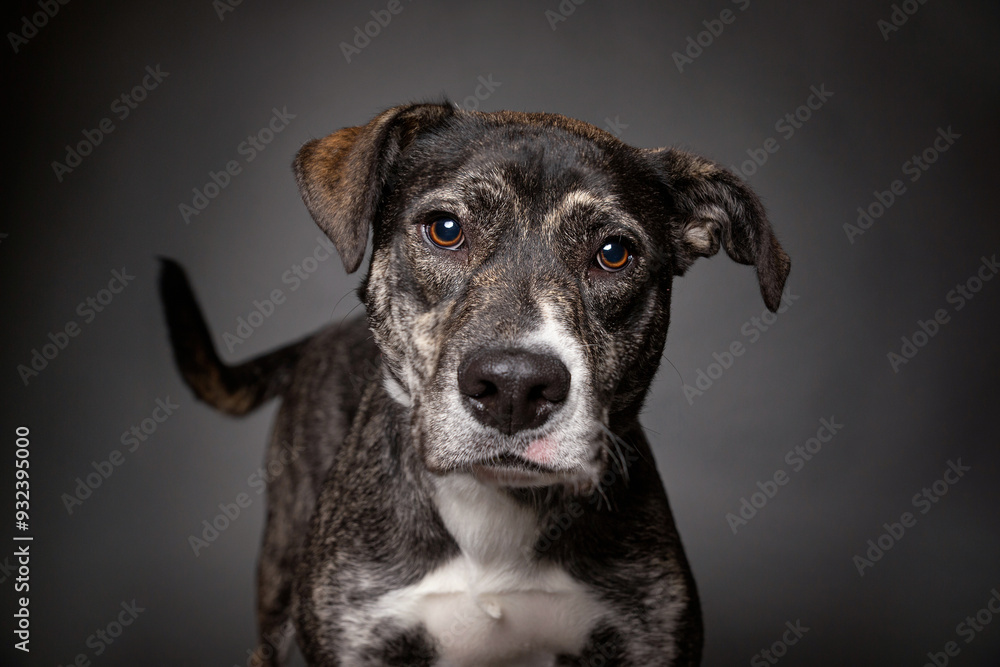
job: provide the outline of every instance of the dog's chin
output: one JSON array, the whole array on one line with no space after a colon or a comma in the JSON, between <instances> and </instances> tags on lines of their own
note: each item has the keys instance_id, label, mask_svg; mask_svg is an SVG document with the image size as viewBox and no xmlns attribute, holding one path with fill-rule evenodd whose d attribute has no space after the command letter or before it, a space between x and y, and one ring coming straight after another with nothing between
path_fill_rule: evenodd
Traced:
<instances>
[{"instance_id":1,"label":"dog's chin","mask_svg":"<svg viewBox=\"0 0 1000 667\"><path fill-rule=\"evenodd\" d=\"M473 464L466 469L481 483L493 486L521 488L533 488L554 486L585 487L591 484L591 476L580 471L538 471L502 465L488 464Z\"/></svg>"}]
</instances>

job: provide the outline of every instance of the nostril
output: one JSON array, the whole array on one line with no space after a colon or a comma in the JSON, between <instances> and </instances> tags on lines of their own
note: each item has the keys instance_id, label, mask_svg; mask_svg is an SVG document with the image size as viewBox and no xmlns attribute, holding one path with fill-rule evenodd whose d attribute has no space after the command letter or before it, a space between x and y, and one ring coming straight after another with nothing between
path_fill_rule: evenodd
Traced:
<instances>
[{"instance_id":1,"label":"nostril","mask_svg":"<svg viewBox=\"0 0 1000 667\"><path fill-rule=\"evenodd\" d=\"M554 357L544 357L537 370L538 384L528 393L536 393L540 399L553 403L560 403L566 400L568 394L570 382L570 375L564 364Z\"/></svg>"},{"instance_id":2,"label":"nostril","mask_svg":"<svg viewBox=\"0 0 1000 667\"><path fill-rule=\"evenodd\" d=\"M487 399L497 394L498 392L496 385L488 381L481 381L477 386L473 392L469 394L470 397L478 399Z\"/></svg>"},{"instance_id":3,"label":"nostril","mask_svg":"<svg viewBox=\"0 0 1000 667\"><path fill-rule=\"evenodd\" d=\"M528 392L526 397L529 402L541 404L552 403L560 403L566 399L566 392L558 383L554 382L550 384L541 384L531 387Z\"/></svg>"}]
</instances>

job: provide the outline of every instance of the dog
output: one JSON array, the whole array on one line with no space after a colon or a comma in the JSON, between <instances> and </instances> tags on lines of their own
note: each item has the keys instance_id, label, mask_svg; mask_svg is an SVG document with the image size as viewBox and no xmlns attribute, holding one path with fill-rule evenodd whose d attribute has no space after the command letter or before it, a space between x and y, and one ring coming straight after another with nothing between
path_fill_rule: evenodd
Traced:
<instances>
[{"instance_id":1,"label":"dog","mask_svg":"<svg viewBox=\"0 0 1000 667\"><path fill-rule=\"evenodd\" d=\"M266 458L283 465L269 482L266 526L258 567L259 663L283 665L293 636L309 665L503 666L697 665L701 657L704 630L694 581L639 416L666 341L672 282L696 260L724 250L735 261L755 267L764 304L776 311L790 266L756 195L734 173L707 159L672 148L638 149L587 123L548 113L464 111L444 102L393 107L368 122L304 144L293 164L306 207L352 273L362 265L371 233L371 264L358 290L367 317L330 326L299 342L235 366L221 362L184 271L169 259L162 264L160 287L174 353L182 375L199 399L226 413L243 415L275 396L283 399Z\"/></svg>"}]
</instances>

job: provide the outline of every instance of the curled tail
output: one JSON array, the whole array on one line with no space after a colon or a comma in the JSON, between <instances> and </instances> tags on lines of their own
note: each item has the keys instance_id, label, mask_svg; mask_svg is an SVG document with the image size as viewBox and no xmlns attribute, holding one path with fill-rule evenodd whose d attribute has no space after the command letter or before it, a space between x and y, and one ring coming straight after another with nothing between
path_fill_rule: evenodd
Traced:
<instances>
[{"instance_id":1,"label":"curled tail","mask_svg":"<svg viewBox=\"0 0 1000 667\"><path fill-rule=\"evenodd\" d=\"M281 394L291 384L293 367L299 358L303 343L296 343L237 365L227 365L219 358L206 323L184 270L176 261L161 257L159 288L167 322L175 360L187 384L199 399L219 410L234 415L246 414L271 398Z\"/></svg>"}]
</instances>

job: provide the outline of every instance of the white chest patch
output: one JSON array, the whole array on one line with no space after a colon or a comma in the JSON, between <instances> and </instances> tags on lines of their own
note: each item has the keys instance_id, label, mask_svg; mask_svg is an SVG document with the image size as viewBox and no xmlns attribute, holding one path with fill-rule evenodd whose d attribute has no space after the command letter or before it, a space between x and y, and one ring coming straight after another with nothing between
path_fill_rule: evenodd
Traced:
<instances>
[{"instance_id":1,"label":"white chest patch","mask_svg":"<svg viewBox=\"0 0 1000 667\"><path fill-rule=\"evenodd\" d=\"M388 593L378 601L379 612L408 627L421 623L435 640L440 656L439 667L551 667L559 653L578 654L597 621L606 612L598 600L561 568L537 564L530 557L536 530L535 517L494 488L484 485L467 475L451 475L438 480L436 502L445 524L463 551L461 555L432 572L416 584Z\"/></svg>"}]
</instances>

